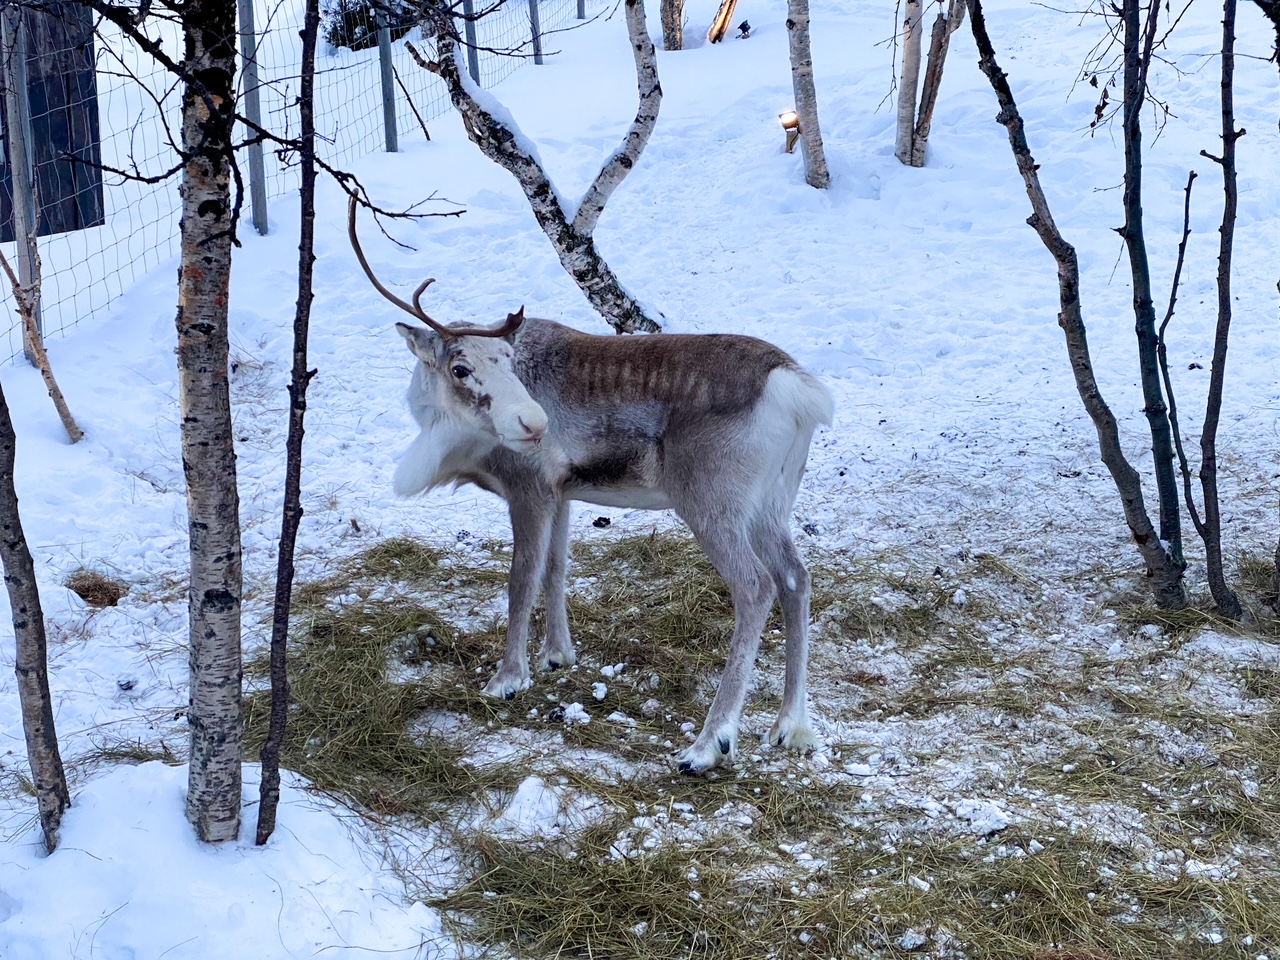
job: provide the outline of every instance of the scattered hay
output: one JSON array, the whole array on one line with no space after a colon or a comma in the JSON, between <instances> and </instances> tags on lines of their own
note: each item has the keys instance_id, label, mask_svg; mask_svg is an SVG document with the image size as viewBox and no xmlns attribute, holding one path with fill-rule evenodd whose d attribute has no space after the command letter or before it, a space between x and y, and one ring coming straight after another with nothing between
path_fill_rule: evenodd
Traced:
<instances>
[{"instance_id":1,"label":"scattered hay","mask_svg":"<svg viewBox=\"0 0 1280 960\"><path fill-rule=\"evenodd\" d=\"M155 743L147 743L139 739L102 738L95 743L94 748L76 759L76 765L94 765L102 763L136 765L154 761L159 761L171 766L181 765L185 760L174 753L168 744L162 741Z\"/></svg>"},{"instance_id":2,"label":"scattered hay","mask_svg":"<svg viewBox=\"0 0 1280 960\"><path fill-rule=\"evenodd\" d=\"M1188 640L1206 628L1233 635L1240 635L1245 628L1241 623L1221 616L1208 606L1191 605L1181 610L1162 610L1148 600L1136 604L1122 603L1115 608L1120 621L1136 628L1148 625L1156 626L1176 640Z\"/></svg>"},{"instance_id":3,"label":"scattered hay","mask_svg":"<svg viewBox=\"0 0 1280 960\"><path fill-rule=\"evenodd\" d=\"M1131 851L1089 838L1011 833L997 840L890 837L871 827L850 828L830 843L812 843L796 858L797 846L754 847L716 837L637 850L618 843L629 823L623 818L585 830L573 845L503 841L481 836L469 847L477 878L453 894L435 901L469 939L502 946L520 956L622 957L661 960L699 956L724 958L966 956L1005 960L1149 960L1154 957L1252 957L1280 946L1280 888L1273 878L1229 881L1201 876L1187 869L1143 869L1134 865Z\"/></svg>"},{"instance_id":4,"label":"scattered hay","mask_svg":"<svg viewBox=\"0 0 1280 960\"><path fill-rule=\"evenodd\" d=\"M64 581L64 585L91 607L100 608L118 605L119 601L129 593L129 586L120 580L105 575L100 572L81 567L71 573Z\"/></svg>"},{"instance_id":5,"label":"scattered hay","mask_svg":"<svg viewBox=\"0 0 1280 960\"><path fill-rule=\"evenodd\" d=\"M1276 567L1274 554L1266 555L1254 553L1245 553L1238 560L1238 573L1242 592L1255 598L1261 603L1273 607L1277 600L1275 592L1275 577Z\"/></svg>"},{"instance_id":6,"label":"scattered hay","mask_svg":"<svg viewBox=\"0 0 1280 960\"><path fill-rule=\"evenodd\" d=\"M838 923L840 912L852 905L871 917L862 946L881 956L926 950L933 955L983 957L992 960L1040 960L1065 957L1146 960L1157 957L1253 956L1280 942L1280 889L1273 880L1234 885L1189 875L1184 870L1152 871L1135 867L1132 852L1090 838L1008 833L996 841L910 839L900 843L846 847L836 858L827 887L812 902L808 915L811 925ZM828 954L840 952L828 942Z\"/></svg>"},{"instance_id":7,"label":"scattered hay","mask_svg":"<svg viewBox=\"0 0 1280 960\"><path fill-rule=\"evenodd\" d=\"M414 583L439 577L443 552L409 537L398 537L382 541L359 555L357 571L363 577Z\"/></svg>"},{"instance_id":8,"label":"scattered hay","mask_svg":"<svg viewBox=\"0 0 1280 960\"><path fill-rule=\"evenodd\" d=\"M1263 667L1249 666L1241 670L1243 688L1247 694L1254 697L1280 701L1280 670Z\"/></svg>"},{"instance_id":9,"label":"scattered hay","mask_svg":"<svg viewBox=\"0 0 1280 960\"><path fill-rule=\"evenodd\" d=\"M1271 860L1280 840L1280 672L1253 665L1231 674L1247 708L1230 714L1161 679L1162 664L1199 628L1244 631L1200 610L1173 617L1132 602L1122 609L1121 624L1158 623L1175 642L1125 660L1100 654L1097 607L1058 608L1052 588L993 554L952 555L945 567L895 554L813 562L815 654L855 676L840 647L893 651L898 668L855 675L875 692L880 717L914 727L954 726L962 750L1010 750L1007 768L985 774L975 752L974 791L998 790L1044 806L1046 823L1025 821L985 839L926 823L890 789L767 750L757 756L744 730L738 768L695 779L674 776L666 759L704 715L733 625L729 593L690 537L654 531L650 536L588 539L574 545L569 603L578 667L535 676L533 688L508 704L481 696L485 668L501 656L506 624L489 613L500 608L508 560L497 542L479 562L404 538L385 541L345 563L329 579L304 588L292 665L296 704L283 763L380 815L456 822L534 772L599 800L609 820L558 834L554 842L498 840L479 829L455 839L472 879L447 897L421 890L456 922L462 938L525 956L684 958L970 957L997 960L1144 960L1155 957L1249 958L1280 952L1280 889ZM963 764L962 756L942 757L935 737L898 767L925 794L939 789L929 767ZM1086 824L1091 809L1131 811L1146 845L1141 848ZM510 763L475 765L465 756L484 742L542 742L548 745ZM252 743L265 732L266 697L255 693L246 708ZM777 708L768 680L746 705L749 718ZM559 741L590 749L599 760L558 762ZM779 659L781 621L774 611L762 655ZM586 726L564 725L564 707L579 701L592 715ZM1232 865L1210 877L1194 858ZM1046 659L1044 637L1061 641ZM421 731L448 727L447 739Z\"/></svg>"},{"instance_id":10,"label":"scattered hay","mask_svg":"<svg viewBox=\"0 0 1280 960\"><path fill-rule=\"evenodd\" d=\"M437 815L449 804L476 796L513 776L495 765L481 770L466 763L466 743L412 733L416 720L439 704L428 679L435 656L453 657L450 648L458 634L434 609L397 600L353 605L338 613L318 615L307 630L291 644L289 664L293 701L281 763L309 778L320 789L336 792L378 814L427 818ZM270 691L258 691L246 698L246 749L258 750L265 738L270 708ZM265 656L246 665L250 675L266 675ZM427 666L425 677L409 667Z\"/></svg>"},{"instance_id":11,"label":"scattered hay","mask_svg":"<svg viewBox=\"0 0 1280 960\"><path fill-rule=\"evenodd\" d=\"M742 887L737 881L737 873L713 845L690 848L666 844L632 857L619 855L613 842L621 822L589 828L576 849L567 851L555 845L506 842L480 837L473 847L477 878L455 893L434 903L458 922L459 930L469 940L501 944L521 956L625 957L634 960L686 960L690 957L763 958L771 954L772 931L761 929L770 907L765 892Z\"/></svg>"}]
</instances>

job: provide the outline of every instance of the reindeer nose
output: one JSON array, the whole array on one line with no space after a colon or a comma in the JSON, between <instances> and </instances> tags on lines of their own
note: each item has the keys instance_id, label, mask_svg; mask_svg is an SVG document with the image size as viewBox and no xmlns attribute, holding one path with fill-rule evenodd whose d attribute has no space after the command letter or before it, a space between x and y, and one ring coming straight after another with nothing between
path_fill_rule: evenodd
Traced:
<instances>
[{"instance_id":1,"label":"reindeer nose","mask_svg":"<svg viewBox=\"0 0 1280 960\"><path fill-rule=\"evenodd\" d=\"M545 423L531 425L525 421L524 417L517 417L518 423L524 433L526 438L536 440L541 438L545 433L546 427Z\"/></svg>"}]
</instances>

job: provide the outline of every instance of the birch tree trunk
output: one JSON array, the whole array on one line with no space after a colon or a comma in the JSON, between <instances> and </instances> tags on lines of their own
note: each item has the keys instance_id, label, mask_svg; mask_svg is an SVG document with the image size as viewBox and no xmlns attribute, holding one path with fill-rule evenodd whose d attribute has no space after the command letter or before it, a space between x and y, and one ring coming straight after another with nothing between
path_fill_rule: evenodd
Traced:
<instances>
[{"instance_id":1,"label":"birch tree trunk","mask_svg":"<svg viewBox=\"0 0 1280 960\"><path fill-rule=\"evenodd\" d=\"M1057 263L1060 298L1059 323L1064 332L1077 390L1097 432L1101 457L1119 493L1126 522L1147 568L1152 572L1156 602L1163 609L1180 609L1186 605L1182 582L1182 566L1173 562L1152 524L1144 504L1139 475L1123 455L1116 420L1102 396L1094 376L1080 304L1078 263L1075 250L1060 234L1050 212L1026 138L1024 126L1006 77L996 61L980 0L967 0L972 30L980 56L979 66L995 91L1001 109L995 120L1006 127L1013 154L1034 212L1028 221Z\"/></svg>"},{"instance_id":2,"label":"birch tree trunk","mask_svg":"<svg viewBox=\"0 0 1280 960\"><path fill-rule=\"evenodd\" d=\"M808 0L788 0L788 16L786 22L789 39L789 49L796 111L799 121L806 182L812 187L823 189L829 186L830 180L820 130L811 56L809 26L810 22ZM908 0L916 3L920 0Z\"/></svg>"},{"instance_id":3,"label":"birch tree trunk","mask_svg":"<svg viewBox=\"0 0 1280 960\"><path fill-rule=\"evenodd\" d=\"M15 669L28 759L36 794L39 817L47 853L53 853L57 845L60 822L71 801L56 736L48 677L45 627L33 562L21 523L14 479L16 437L6 398L0 388L0 559L11 606L16 650Z\"/></svg>"},{"instance_id":4,"label":"birch tree trunk","mask_svg":"<svg viewBox=\"0 0 1280 960\"><path fill-rule=\"evenodd\" d=\"M303 514L300 493L306 390L316 371L307 369L309 322L313 298L315 194L316 175L314 105L315 57L319 24L319 0L306 0L302 41L302 58L299 91L300 134L300 227L298 293L294 322L292 375L289 387L290 409L286 454L286 470L281 535L279 545L270 652L271 712L267 738L261 751L262 771L256 845L265 844L274 830L280 792L279 759L286 732L290 692L286 654L297 534Z\"/></svg>"},{"instance_id":5,"label":"birch tree trunk","mask_svg":"<svg viewBox=\"0 0 1280 960\"><path fill-rule=\"evenodd\" d=\"M183 178L182 183L181 258L177 319L179 387L190 540L189 640L191 740L187 816L202 841L226 841L238 836L241 801L241 544L228 375L228 298L234 209L230 189L235 82L236 0L207 0L182 6L186 68L199 84L186 83L182 103Z\"/></svg>"},{"instance_id":6,"label":"birch tree trunk","mask_svg":"<svg viewBox=\"0 0 1280 960\"><path fill-rule=\"evenodd\" d=\"M664 50L669 51L681 50L683 42L682 30L683 0L660 0L660 11L663 36Z\"/></svg>"},{"instance_id":7,"label":"birch tree trunk","mask_svg":"<svg viewBox=\"0 0 1280 960\"><path fill-rule=\"evenodd\" d=\"M918 167L925 166L927 144L951 36L959 27L963 21L965 9L964 0L950 0L946 15L940 13L933 25L925 75L921 95L918 114L912 135L909 164Z\"/></svg>"},{"instance_id":8,"label":"birch tree trunk","mask_svg":"<svg viewBox=\"0 0 1280 960\"><path fill-rule=\"evenodd\" d=\"M899 83L899 92L897 108L897 130L895 144L895 154L902 163L911 165L912 149L915 125L921 53L921 29L922 5L921 0L905 0L905 13L902 37L903 58Z\"/></svg>"},{"instance_id":9,"label":"birch tree trunk","mask_svg":"<svg viewBox=\"0 0 1280 960\"><path fill-rule=\"evenodd\" d=\"M594 246L593 231L609 197L635 165L655 126L662 94L657 75L655 50L647 31L642 0L625 0L625 14L636 66L639 103L637 114L619 150L606 162L571 217L521 131L509 119L500 121L480 103L485 98L458 61L458 40L455 26L446 16L435 23L438 62L427 63L409 46L420 64L443 78L471 140L490 158L516 177L530 204L535 217L556 250L562 264L592 304L619 333L658 331L660 327L622 286Z\"/></svg>"}]
</instances>

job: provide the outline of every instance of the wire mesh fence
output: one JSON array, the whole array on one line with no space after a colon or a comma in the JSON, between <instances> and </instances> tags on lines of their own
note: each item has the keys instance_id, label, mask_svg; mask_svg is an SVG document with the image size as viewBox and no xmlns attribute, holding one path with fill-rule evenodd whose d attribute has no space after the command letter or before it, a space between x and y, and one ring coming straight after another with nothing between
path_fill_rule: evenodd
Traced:
<instances>
[{"instance_id":1,"label":"wire mesh fence","mask_svg":"<svg viewBox=\"0 0 1280 960\"><path fill-rule=\"evenodd\" d=\"M0 251L17 263L18 248L13 224L15 177L9 161L11 136L24 135L32 150L28 165L37 212L42 327L46 337L57 337L83 320L106 314L143 275L177 255L179 208L177 173L181 90L175 76L110 23L93 16L76 0L43 0L37 8L21 9L20 46L5 32L0 49L4 148L0 153ZM317 152L336 168L386 146L383 76L377 43L359 43L341 29L343 9L367 4L367 0L331 0L325 12L316 81ZM302 0L253 0L262 126L285 139L297 135L296 101L301 57ZM508 0L485 14L475 25L480 83L490 88L532 59L530 0ZM399 140L422 139L424 124L452 109L442 81L417 65L401 41L390 46L390 90ZM265 145L265 194L268 200L298 189L298 177L292 154ZM545 36L570 25L582 11L580 0L537 0L540 30ZM0 305L7 319L1 351L9 363L23 351L22 329L8 283L0 284ZM182 60L181 27L152 17L145 31L172 61ZM390 28L397 41L411 40L423 50L421 28L405 21ZM29 114L4 107L25 87ZM242 230L249 228L247 195Z\"/></svg>"}]
</instances>

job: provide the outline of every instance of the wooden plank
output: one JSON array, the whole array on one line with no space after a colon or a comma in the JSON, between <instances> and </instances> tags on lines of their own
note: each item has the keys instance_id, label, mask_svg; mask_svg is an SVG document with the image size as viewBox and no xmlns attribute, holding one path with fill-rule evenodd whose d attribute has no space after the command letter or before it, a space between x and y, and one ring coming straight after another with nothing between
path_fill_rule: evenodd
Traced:
<instances>
[{"instance_id":1,"label":"wooden plank","mask_svg":"<svg viewBox=\"0 0 1280 960\"><path fill-rule=\"evenodd\" d=\"M734 16L737 0L723 0L708 33L708 41L713 44L722 41L727 32Z\"/></svg>"}]
</instances>

